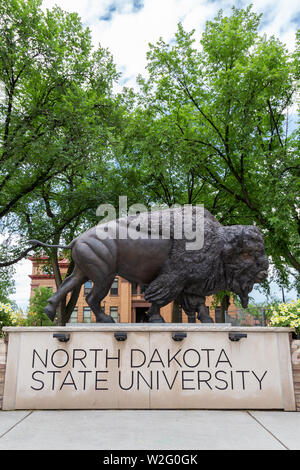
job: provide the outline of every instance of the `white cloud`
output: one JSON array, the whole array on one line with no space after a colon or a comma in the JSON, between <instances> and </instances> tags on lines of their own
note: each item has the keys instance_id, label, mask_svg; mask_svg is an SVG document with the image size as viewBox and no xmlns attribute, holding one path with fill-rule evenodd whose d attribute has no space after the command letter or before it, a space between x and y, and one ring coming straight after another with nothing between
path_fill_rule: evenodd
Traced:
<instances>
[{"instance_id":1,"label":"white cloud","mask_svg":"<svg viewBox=\"0 0 300 470\"><path fill-rule=\"evenodd\" d=\"M125 72L124 74L133 82L138 73L143 73L146 63L146 54L149 42L156 42L161 35L167 42L171 39L177 28L177 23L181 15L182 11L180 7L180 2L175 2L172 0L151 0L151 2L146 1L143 9L138 13L117 14L111 22L98 22L91 26L94 40L104 46L109 48L113 55L116 62Z\"/></svg>"},{"instance_id":2,"label":"white cloud","mask_svg":"<svg viewBox=\"0 0 300 470\"><path fill-rule=\"evenodd\" d=\"M262 22L262 30L269 36L273 35L279 38L284 43L285 43L291 52L295 46L295 32L300 26L300 8L298 0L285 0L285 2L275 2L272 0L258 0L254 2L254 8L258 13L263 13Z\"/></svg>"},{"instance_id":3,"label":"white cloud","mask_svg":"<svg viewBox=\"0 0 300 470\"><path fill-rule=\"evenodd\" d=\"M212 19L219 9L223 8L224 13L230 14L231 7L235 4L244 7L251 3L244 0L237 2L226 0L211 1L207 0L80 0L43 0L43 7L51 8L56 4L68 11L77 11L83 22L90 27L95 47L99 43L110 50L119 69L123 75L123 79L127 79L129 85L134 86L136 76L140 73L145 74L146 56L149 42L155 43L161 35L165 41L170 41L177 29L177 24L180 20L187 30L195 29L199 38L206 21ZM285 0L285 2L275 2L271 0L252 0L254 10L260 13L264 13L262 31L280 38L287 45L290 51L294 48L295 39L297 12L300 16L299 2L295 0ZM105 22L103 18L109 19Z\"/></svg>"},{"instance_id":4,"label":"white cloud","mask_svg":"<svg viewBox=\"0 0 300 470\"><path fill-rule=\"evenodd\" d=\"M101 17L103 18L107 17L112 18L117 15L124 14L135 13L141 8L144 2L136 0L64 0L43 0L42 9L50 9L57 5L64 10L70 12L77 12L85 24L95 24Z\"/></svg>"}]
</instances>

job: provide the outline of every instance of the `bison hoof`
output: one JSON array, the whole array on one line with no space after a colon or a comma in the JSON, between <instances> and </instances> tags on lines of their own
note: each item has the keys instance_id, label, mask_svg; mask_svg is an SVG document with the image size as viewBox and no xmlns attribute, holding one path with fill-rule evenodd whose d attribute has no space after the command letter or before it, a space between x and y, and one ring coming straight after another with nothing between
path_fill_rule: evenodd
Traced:
<instances>
[{"instance_id":1,"label":"bison hoof","mask_svg":"<svg viewBox=\"0 0 300 470\"><path fill-rule=\"evenodd\" d=\"M50 305L47 305L44 310L44 311L50 320L53 322L55 317L56 311L54 310L53 309Z\"/></svg>"},{"instance_id":2,"label":"bison hoof","mask_svg":"<svg viewBox=\"0 0 300 470\"><path fill-rule=\"evenodd\" d=\"M201 323L214 323L214 320L210 317L207 318L207 317L203 318L200 318Z\"/></svg>"},{"instance_id":3,"label":"bison hoof","mask_svg":"<svg viewBox=\"0 0 300 470\"><path fill-rule=\"evenodd\" d=\"M162 316L158 315L160 316L153 316L148 319L148 322L151 323L165 323L165 321Z\"/></svg>"},{"instance_id":4,"label":"bison hoof","mask_svg":"<svg viewBox=\"0 0 300 470\"><path fill-rule=\"evenodd\" d=\"M100 315L102 316L97 319L97 323L115 323L114 319L110 316L105 314L106 315Z\"/></svg>"}]
</instances>

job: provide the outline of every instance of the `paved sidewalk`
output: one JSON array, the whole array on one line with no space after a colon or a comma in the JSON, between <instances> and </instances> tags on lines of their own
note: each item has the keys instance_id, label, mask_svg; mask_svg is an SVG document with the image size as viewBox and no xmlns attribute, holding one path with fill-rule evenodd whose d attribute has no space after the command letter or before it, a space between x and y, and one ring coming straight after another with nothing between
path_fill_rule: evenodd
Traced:
<instances>
[{"instance_id":1,"label":"paved sidewalk","mask_svg":"<svg viewBox=\"0 0 300 470\"><path fill-rule=\"evenodd\" d=\"M179 450L228 449L232 450L245 449L271 449L278 450L295 449L300 450L300 412L260 411L180 410L58 410L50 411L0 411L0 450L27 449L41 450L54 449L127 450L127 449Z\"/></svg>"}]
</instances>

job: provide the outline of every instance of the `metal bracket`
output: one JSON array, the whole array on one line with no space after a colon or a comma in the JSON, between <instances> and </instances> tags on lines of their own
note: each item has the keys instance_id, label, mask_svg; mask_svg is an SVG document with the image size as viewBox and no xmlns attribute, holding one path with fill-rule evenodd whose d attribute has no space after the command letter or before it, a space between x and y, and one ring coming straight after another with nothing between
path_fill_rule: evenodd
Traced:
<instances>
[{"instance_id":1,"label":"metal bracket","mask_svg":"<svg viewBox=\"0 0 300 470\"><path fill-rule=\"evenodd\" d=\"M232 341L238 341L242 338L247 338L247 334L245 333L234 332L230 332L229 335L229 339Z\"/></svg>"},{"instance_id":2,"label":"metal bracket","mask_svg":"<svg viewBox=\"0 0 300 470\"><path fill-rule=\"evenodd\" d=\"M125 332L116 332L115 331L114 336L117 341L125 341L127 338L127 333Z\"/></svg>"},{"instance_id":3,"label":"metal bracket","mask_svg":"<svg viewBox=\"0 0 300 470\"><path fill-rule=\"evenodd\" d=\"M182 341L185 337L186 339L187 334L184 332L174 332L172 335L172 339L175 341Z\"/></svg>"},{"instance_id":4,"label":"metal bracket","mask_svg":"<svg viewBox=\"0 0 300 470\"><path fill-rule=\"evenodd\" d=\"M55 338L59 340L61 342L68 342L70 338L70 334L60 333L54 333L53 336L53 338Z\"/></svg>"}]
</instances>

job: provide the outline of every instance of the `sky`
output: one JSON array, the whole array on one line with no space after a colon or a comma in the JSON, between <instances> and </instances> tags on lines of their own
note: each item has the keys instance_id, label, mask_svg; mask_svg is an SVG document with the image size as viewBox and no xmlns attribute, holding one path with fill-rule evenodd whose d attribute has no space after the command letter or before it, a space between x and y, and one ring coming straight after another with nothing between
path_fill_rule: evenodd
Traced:
<instances>
[{"instance_id":1,"label":"sky","mask_svg":"<svg viewBox=\"0 0 300 470\"><path fill-rule=\"evenodd\" d=\"M195 29L195 37L199 39L207 21L212 20L221 8L225 14L230 14L232 6L243 8L252 3L254 12L263 13L260 28L260 32L268 37L273 35L280 39L287 47L289 51L294 51L296 30L300 28L300 0L255 0L251 2L242 0L237 1L219 0L43 0L42 9L52 8L56 5L69 12L77 12L81 18L84 26L90 27L94 47L100 45L109 49L113 56L118 70L122 74L120 85L135 87L137 74L145 75L146 55L149 43L155 43L161 37L167 42L171 41L177 29L177 25L179 21L187 31ZM16 294L12 297L23 310L27 308L30 291L30 283L31 261L23 260L16 265ZM263 301L267 298L255 291L253 297L258 301ZM271 291L279 297L282 293L274 284ZM295 298L295 291L291 291L287 298Z\"/></svg>"},{"instance_id":2,"label":"sky","mask_svg":"<svg viewBox=\"0 0 300 470\"><path fill-rule=\"evenodd\" d=\"M232 6L243 8L249 5L250 1L216 0L43 0L43 8L52 8L55 4L68 11L76 11L82 19L84 25L91 29L94 44L109 48L122 75L123 82L130 86L134 86L135 78L139 73L143 74L146 62L146 54L149 42L154 44L161 36L166 41L170 41L176 31L178 22L182 22L184 28L189 30L195 29L199 39L207 20L212 20L221 8L225 14L230 14ZM296 29L300 27L300 5L299 0L253 0L253 10L263 14L260 30L269 36L274 35L287 45L289 51L294 49Z\"/></svg>"}]
</instances>

